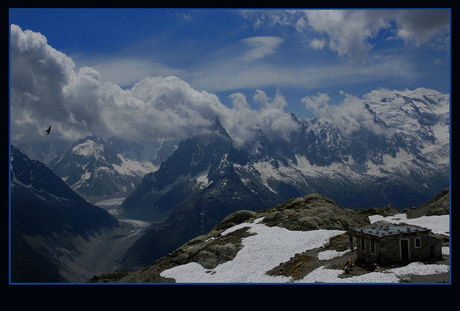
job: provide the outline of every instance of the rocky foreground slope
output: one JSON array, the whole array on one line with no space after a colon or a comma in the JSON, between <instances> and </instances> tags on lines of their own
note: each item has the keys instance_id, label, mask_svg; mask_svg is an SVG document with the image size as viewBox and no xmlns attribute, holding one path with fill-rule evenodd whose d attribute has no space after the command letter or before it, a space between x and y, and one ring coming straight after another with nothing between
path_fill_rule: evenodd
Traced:
<instances>
[{"instance_id":1,"label":"rocky foreground slope","mask_svg":"<svg viewBox=\"0 0 460 311\"><path fill-rule=\"evenodd\" d=\"M304 197L295 198L273 208L257 212L242 210L229 215L208 233L191 240L173 252L156 261L154 265L134 272L95 276L87 282L153 283L174 282L178 280L166 276L175 269L184 267L184 275L190 272L190 268L201 270L206 282L215 273L229 273L217 268L225 263L232 261L242 249L249 246L243 245L243 239L261 234L261 229L273 228L275 233L272 238L282 243L283 238L287 237L286 232L299 234L318 233L318 244L288 256L282 261L265 271L259 272L258 280L262 280L261 275L270 282L284 282L309 281L307 276L316 271L338 275L346 281L354 281L353 277L361 277L360 281L380 277L379 272L370 273L362 268L356 267L347 276L343 272L343 263L353 254L350 249L348 230L369 224L369 214L385 216L394 215L399 211L390 207L357 211L339 207L333 200L317 193L313 193ZM388 273L380 273L383 277L380 282L449 282L449 255L443 255L443 261L428 265L413 263L403 272L394 267L388 267ZM415 213L434 214L433 209L440 216L440 206L444 206L446 201L449 202L449 189L445 189L440 195L426 204L406 211L411 214ZM427 271L428 275L414 275L412 279L406 275L411 269L420 271L425 270L435 271L434 275ZM262 269L263 261L255 263L254 267ZM296 236L290 235L287 240L289 244ZM446 236L444 246L449 246L449 240ZM297 243L303 243L301 235ZM449 214L448 208L443 215ZM430 207L425 207L429 203Z\"/></svg>"}]
</instances>

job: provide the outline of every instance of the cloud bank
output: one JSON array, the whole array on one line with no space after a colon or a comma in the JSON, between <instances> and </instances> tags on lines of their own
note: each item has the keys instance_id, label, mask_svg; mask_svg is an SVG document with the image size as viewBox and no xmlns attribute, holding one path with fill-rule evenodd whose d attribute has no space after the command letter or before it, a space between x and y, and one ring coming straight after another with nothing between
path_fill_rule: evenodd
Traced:
<instances>
[{"instance_id":1,"label":"cloud bank","mask_svg":"<svg viewBox=\"0 0 460 311\"><path fill-rule=\"evenodd\" d=\"M102 82L100 73L96 69L89 67L82 67L77 72L74 61L65 54L51 47L43 35L29 30L23 31L18 25L11 25L11 143L42 141L51 137L46 135L45 130L51 125L53 138L73 140L94 133L105 136L118 136L133 140L144 139L184 138L204 131L214 122L216 115L237 144L242 143L253 136L256 129L260 128L272 139L284 139L297 125L283 108L288 105L279 91L272 101L263 91L259 90L252 100L260 104L260 110L251 109L244 95L236 93L229 96L233 101L233 109L223 105L215 94L196 90L186 82L174 76L164 77L149 77L141 80L130 89L123 89L111 82ZM273 36L247 41L256 45L246 57L257 59L272 52L281 41Z\"/></svg>"},{"instance_id":2,"label":"cloud bank","mask_svg":"<svg viewBox=\"0 0 460 311\"><path fill-rule=\"evenodd\" d=\"M353 95L347 94L342 92L343 99L339 105L329 105L330 97L325 93L320 93L316 96L308 96L303 98L302 101L306 106L307 109L311 109L320 120L328 122L332 124L342 132L348 135L354 132L365 129L377 135L385 135L390 136L394 134L393 130L384 127L374 122L374 115L369 110L365 108L365 102Z\"/></svg>"},{"instance_id":3,"label":"cloud bank","mask_svg":"<svg viewBox=\"0 0 460 311\"><path fill-rule=\"evenodd\" d=\"M11 25L11 140L12 144L60 139L74 140L94 133L103 136L117 136L132 140L153 140L169 138L183 139L207 130L217 117L232 137L237 147L254 138L257 129L262 129L271 141L285 139L299 126L285 110L288 104L280 91L271 99L259 88L251 99L257 108L252 107L243 93L231 93L232 107L224 106L215 94L196 88L207 86L206 90L214 91L243 88L256 88L261 85L320 87L326 80L329 85L363 82L384 77L411 77L412 71L409 65L400 58L375 60L372 66L348 66L332 65L320 67L283 68L257 62L270 54L274 54L284 41L281 37L270 36L245 38L239 42L247 48L241 54L228 61L229 66L223 67L212 63L201 73L190 79L193 86L176 76L140 78L160 69L169 75L169 69L154 63L148 68L143 68L142 62L126 63L121 60L111 60L93 67L85 66L77 69L73 59L50 46L42 34ZM393 29L393 37L415 44L424 44L446 32L445 11L427 11L426 15L411 16L412 11L335 11L309 11L305 12L293 11L270 11L263 20L259 15L256 23L261 28L265 22L294 28L300 33L313 38L308 45L315 49L329 48L343 55L348 55L360 63L367 59L367 52L371 47L367 40L396 21L397 27ZM344 94L340 105L331 105L327 92L301 99L306 108L312 110L318 118L326 119L342 130L349 133L364 127L378 135L385 131L373 122L373 115L364 108L363 101L352 95ZM115 69L129 73L126 80L139 79L131 88L125 90L115 83L101 79L101 71L108 72ZM44 132L51 124L52 128L50 137ZM243 69L251 62L250 70Z\"/></svg>"}]
</instances>

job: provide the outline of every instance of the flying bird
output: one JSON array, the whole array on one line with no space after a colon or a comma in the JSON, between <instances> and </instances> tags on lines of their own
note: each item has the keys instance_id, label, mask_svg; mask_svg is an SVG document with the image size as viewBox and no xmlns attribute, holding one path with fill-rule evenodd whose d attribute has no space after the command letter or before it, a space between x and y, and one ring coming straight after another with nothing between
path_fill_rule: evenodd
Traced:
<instances>
[{"instance_id":1,"label":"flying bird","mask_svg":"<svg viewBox=\"0 0 460 311\"><path fill-rule=\"evenodd\" d=\"M46 129L47 134L50 134L51 129L51 125L47 131Z\"/></svg>"}]
</instances>

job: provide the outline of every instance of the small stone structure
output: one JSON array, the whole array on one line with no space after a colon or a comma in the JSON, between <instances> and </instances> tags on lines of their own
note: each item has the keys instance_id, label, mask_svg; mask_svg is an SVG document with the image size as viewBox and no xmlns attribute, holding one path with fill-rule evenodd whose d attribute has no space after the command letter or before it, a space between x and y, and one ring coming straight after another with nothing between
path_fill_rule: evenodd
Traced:
<instances>
[{"instance_id":1,"label":"small stone structure","mask_svg":"<svg viewBox=\"0 0 460 311\"><path fill-rule=\"evenodd\" d=\"M398 263L406 263L416 261L426 261L442 259L442 241L434 236L429 229L402 223L398 224L394 224L383 221L380 221L352 231L356 239L357 247L357 261L363 263L368 261L382 265L388 265Z\"/></svg>"}]
</instances>

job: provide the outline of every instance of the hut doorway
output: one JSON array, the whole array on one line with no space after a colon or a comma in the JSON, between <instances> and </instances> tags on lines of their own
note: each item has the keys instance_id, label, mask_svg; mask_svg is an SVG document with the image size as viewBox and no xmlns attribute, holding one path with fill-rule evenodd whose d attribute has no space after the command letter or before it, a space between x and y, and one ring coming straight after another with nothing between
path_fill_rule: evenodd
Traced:
<instances>
[{"instance_id":1,"label":"hut doorway","mask_svg":"<svg viewBox=\"0 0 460 311\"><path fill-rule=\"evenodd\" d=\"M409 251L409 240L407 239L401 239L401 259L404 260L409 260L410 256Z\"/></svg>"}]
</instances>

